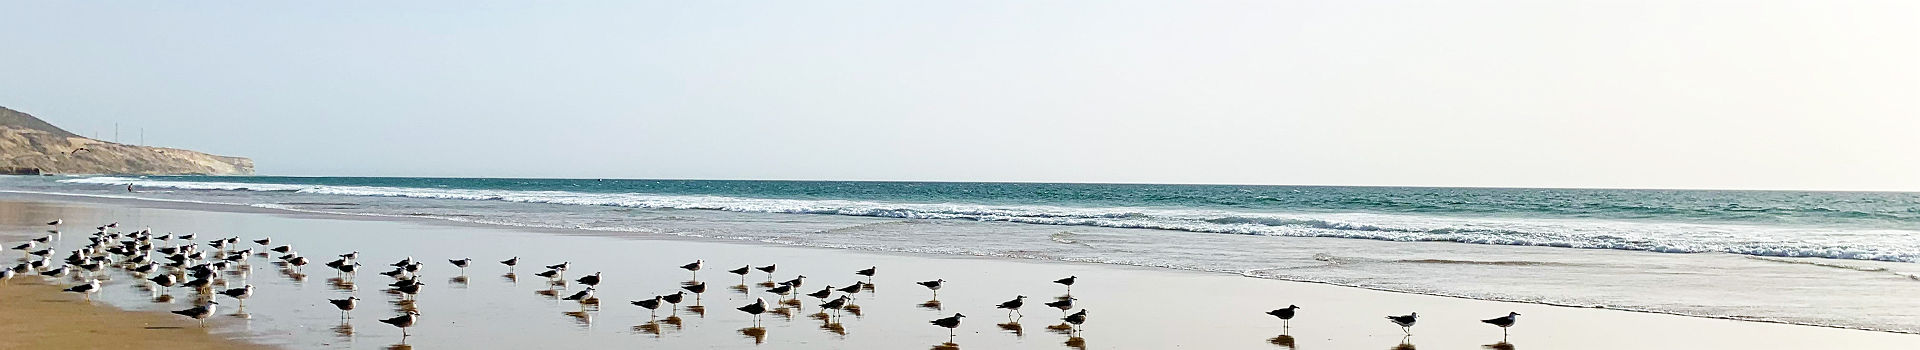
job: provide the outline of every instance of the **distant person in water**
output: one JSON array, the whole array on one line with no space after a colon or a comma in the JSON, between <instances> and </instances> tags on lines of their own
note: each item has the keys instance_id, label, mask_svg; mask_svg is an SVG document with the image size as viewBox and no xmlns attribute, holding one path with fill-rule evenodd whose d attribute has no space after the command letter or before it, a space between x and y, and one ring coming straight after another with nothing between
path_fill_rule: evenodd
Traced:
<instances>
[{"instance_id":1,"label":"distant person in water","mask_svg":"<svg viewBox=\"0 0 1920 350\"><path fill-rule=\"evenodd\" d=\"M127 192L133 193L131 192L136 192L133 185L132 184L128 184L126 188Z\"/></svg>"}]
</instances>

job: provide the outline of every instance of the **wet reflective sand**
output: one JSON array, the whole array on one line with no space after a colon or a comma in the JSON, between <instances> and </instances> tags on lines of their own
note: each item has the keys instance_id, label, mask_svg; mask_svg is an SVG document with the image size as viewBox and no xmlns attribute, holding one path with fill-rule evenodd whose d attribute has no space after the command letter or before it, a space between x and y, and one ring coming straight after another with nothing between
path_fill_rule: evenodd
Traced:
<instances>
[{"instance_id":1,"label":"wet reflective sand","mask_svg":"<svg viewBox=\"0 0 1920 350\"><path fill-rule=\"evenodd\" d=\"M1920 342L1920 336L1448 298L1170 270L1103 265L865 252L676 238L608 237L589 232L495 227L409 220L302 214L199 205L0 195L0 242L13 243L35 235L48 218L64 218L77 229L116 220L126 227L153 227L157 233L197 233L204 238L272 236L276 244L291 244L309 258L359 251L366 268L348 277L316 263L291 271L255 256L247 273L226 276L228 286L252 283L257 289L244 308L223 308L211 322L216 332L255 342L294 348L593 348L638 347L724 349L954 348L975 349L1229 349L1530 348L1541 349L1710 348L1777 349L1820 348L1903 349ZM818 299L791 294L799 305L789 305L757 284L768 278L757 270L742 281L725 269L778 263L775 281L807 275L800 293L866 280L852 271L879 265L874 288L855 293L848 309L822 318ZM181 310L200 297L180 287L154 293L125 271L111 270L99 301L134 310ZM677 292L690 275L677 266L698 259L707 261L699 277L710 285L706 292L652 313L628 302ZM387 292L387 264L410 256L426 263L420 280L427 284L413 302ZM1089 319L1077 332L1061 321L1068 312L1040 305L1065 291L1050 280L1076 275L1073 310L1089 309ZM605 274L594 295L599 305L560 299L585 288L573 280L596 271ZM1512 310L1526 315L1503 342L1500 329L1477 322ZM404 342L398 329L378 321L417 309L421 320ZM1411 338L1381 317L1419 311L1422 317ZM1304 308L1288 329L1262 312L1289 304ZM946 330L926 322L955 313L968 314L949 345ZM1016 295L1034 296L1014 319L993 306ZM348 320L325 300L349 296L364 298ZM557 284L534 274L563 261L573 266ZM734 308L765 298L770 311L756 318ZM948 281L937 297L913 282L938 278ZM70 229L58 246L70 250L84 241ZM474 258L464 277L447 259ZM516 256L523 262L512 274L496 261ZM11 264L21 253L8 250L0 259ZM183 318L166 326L195 326ZM23 275L15 283L39 279Z\"/></svg>"}]
</instances>

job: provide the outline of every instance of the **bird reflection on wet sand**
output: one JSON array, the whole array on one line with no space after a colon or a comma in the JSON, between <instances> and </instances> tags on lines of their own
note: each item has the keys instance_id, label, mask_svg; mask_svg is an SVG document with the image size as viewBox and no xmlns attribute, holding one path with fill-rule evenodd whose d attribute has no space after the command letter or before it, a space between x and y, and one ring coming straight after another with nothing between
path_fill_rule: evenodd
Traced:
<instances>
[{"instance_id":1,"label":"bird reflection on wet sand","mask_svg":"<svg viewBox=\"0 0 1920 350\"><path fill-rule=\"evenodd\" d=\"M833 334L843 336L847 335L846 330L842 324L837 322L825 321L819 328Z\"/></svg>"},{"instance_id":2,"label":"bird reflection on wet sand","mask_svg":"<svg viewBox=\"0 0 1920 350\"><path fill-rule=\"evenodd\" d=\"M959 344L950 342L944 343L935 345L930 349L934 350L959 350L960 348Z\"/></svg>"},{"instance_id":3,"label":"bird reflection on wet sand","mask_svg":"<svg viewBox=\"0 0 1920 350\"><path fill-rule=\"evenodd\" d=\"M582 326L590 326L592 322L592 313L585 311L569 311L562 314L573 318L575 322Z\"/></svg>"},{"instance_id":4,"label":"bird reflection on wet sand","mask_svg":"<svg viewBox=\"0 0 1920 350\"><path fill-rule=\"evenodd\" d=\"M684 329L684 323L682 319L676 315L671 315L661 320L661 323L674 326L675 329Z\"/></svg>"},{"instance_id":5,"label":"bird reflection on wet sand","mask_svg":"<svg viewBox=\"0 0 1920 350\"><path fill-rule=\"evenodd\" d=\"M467 276L461 275L463 276L458 276L449 278L448 283L449 286L460 289L464 289L468 286L469 280Z\"/></svg>"},{"instance_id":6,"label":"bird reflection on wet sand","mask_svg":"<svg viewBox=\"0 0 1920 350\"><path fill-rule=\"evenodd\" d=\"M1045 328L1050 331L1058 334L1069 335L1073 334L1073 325L1066 323L1060 323L1062 324L1052 325L1046 326Z\"/></svg>"},{"instance_id":7,"label":"bird reflection on wet sand","mask_svg":"<svg viewBox=\"0 0 1920 350\"><path fill-rule=\"evenodd\" d=\"M1274 345L1290 349L1295 349L1295 338L1289 335L1283 334L1267 340L1268 342Z\"/></svg>"},{"instance_id":8,"label":"bird reflection on wet sand","mask_svg":"<svg viewBox=\"0 0 1920 350\"><path fill-rule=\"evenodd\" d=\"M1078 350L1083 350L1088 349L1084 338L1078 337L1070 337L1064 344L1069 347Z\"/></svg>"},{"instance_id":9,"label":"bird reflection on wet sand","mask_svg":"<svg viewBox=\"0 0 1920 350\"><path fill-rule=\"evenodd\" d=\"M329 278L327 281L330 287L336 290L343 291L354 291L356 287L353 281L342 278L337 277L333 278Z\"/></svg>"},{"instance_id":10,"label":"bird reflection on wet sand","mask_svg":"<svg viewBox=\"0 0 1920 350\"><path fill-rule=\"evenodd\" d=\"M767 332L765 328L759 327L741 328L740 333L750 338L754 339L755 344L764 344L767 337Z\"/></svg>"},{"instance_id":11,"label":"bird reflection on wet sand","mask_svg":"<svg viewBox=\"0 0 1920 350\"><path fill-rule=\"evenodd\" d=\"M1496 350L1513 350L1517 348L1514 345L1505 341L1503 341L1493 344L1483 345L1483 348L1487 349Z\"/></svg>"},{"instance_id":12,"label":"bird reflection on wet sand","mask_svg":"<svg viewBox=\"0 0 1920 350\"><path fill-rule=\"evenodd\" d=\"M350 338L354 335L354 331L353 327L350 323L343 321L342 323L332 328L335 334L343 338Z\"/></svg>"},{"instance_id":13,"label":"bird reflection on wet sand","mask_svg":"<svg viewBox=\"0 0 1920 350\"><path fill-rule=\"evenodd\" d=\"M930 310L938 311L942 310L942 303L938 300L931 300L918 305L919 307Z\"/></svg>"},{"instance_id":14,"label":"bird reflection on wet sand","mask_svg":"<svg viewBox=\"0 0 1920 350\"><path fill-rule=\"evenodd\" d=\"M686 309L690 312L702 318L704 318L706 310L704 306L697 305L693 306L688 306Z\"/></svg>"},{"instance_id":15,"label":"bird reflection on wet sand","mask_svg":"<svg viewBox=\"0 0 1920 350\"><path fill-rule=\"evenodd\" d=\"M1408 337L1403 337L1401 343L1389 349L1391 350L1416 350L1415 346L1410 343L1410 336L1406 336Z\"/></svg>"},{"instance_id":16,"label":"bird reflection on wet sand","mask_svg":"<svg viewBox=\"0 0 1920 350\"><path fill-rule=\"evenodd\" d=\"M1018 337L1024 337L1024 328L1020 323L1016 322L1010 322L1008 323L1002 323L997 325L1000 329L1008 332L1012 333Z\"/></svg>"},{"instance_id":17,"label":"bird reflection on wet sand","mask_svg":"<svg viewBox=\"0 0 1920 350\"><path fill-rule=\"evenodd\" d=\"M633 329L638 332L645 334L650 334L658 336L662 334L660 323L657 321L649 321L649 322L634 326Z\"/></svg>"}]
</instances>

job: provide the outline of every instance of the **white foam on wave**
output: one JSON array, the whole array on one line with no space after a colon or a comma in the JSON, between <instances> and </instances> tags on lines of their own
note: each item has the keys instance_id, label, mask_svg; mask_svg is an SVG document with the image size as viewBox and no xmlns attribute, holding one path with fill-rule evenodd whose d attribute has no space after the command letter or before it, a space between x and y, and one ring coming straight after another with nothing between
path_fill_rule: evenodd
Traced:
<instances>
[{"instance_id":1,"label":"white foam on wave","mask_svg":"<svg viewBox=\"0 0 1920 350\"><path fill-rule=\"evenodd\" d=\"M1840 229L1718 224L1531 218L1482 218L1366 213L1285 213L1117 207L1075 207L1024 205L991 205L956 203L905 203L849 200L816 200L624 193L606 193L275 184L159 180L119 177L91 177L58 181L64 183L202 190L291 192L309 194L463 200L660 209L712 210L737 212L838 215L914 219L942 219L1037 224L1173 230L1211 233L1367 239L1394 241L1440 241L1479 244L1630 250L1676 253L1717 252L1760 256L1799 257L1913 262L1920 261L1920 230Z\"/></svg>"}]
</instances>

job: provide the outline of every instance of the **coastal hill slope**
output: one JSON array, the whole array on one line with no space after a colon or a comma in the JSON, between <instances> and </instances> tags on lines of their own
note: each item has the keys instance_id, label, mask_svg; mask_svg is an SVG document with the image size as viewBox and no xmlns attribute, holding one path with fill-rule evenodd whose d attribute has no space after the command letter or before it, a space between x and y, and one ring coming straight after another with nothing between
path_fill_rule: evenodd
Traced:
<instances>
[{"instance_id":1,"label":"coastal hill slope","mask_svg":"<svg viewBox=\"0 0 1920 350\"><path fill-rule=\"evenodd\" d=\"M253 173L253 162L249 158L221 156L181 149L130 145L108 142L82 137L57 127L31 115L0 106L0 174L126 174L149 175L249 175Z\"/></svg>"}]
</instances>

